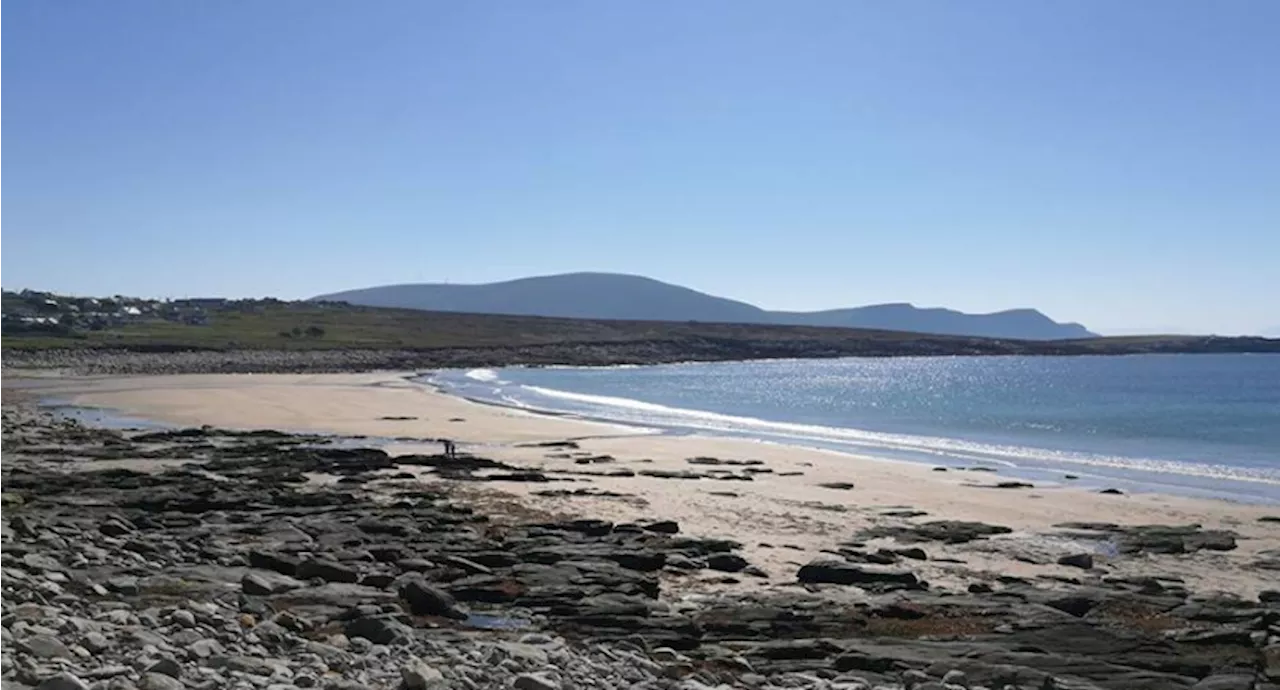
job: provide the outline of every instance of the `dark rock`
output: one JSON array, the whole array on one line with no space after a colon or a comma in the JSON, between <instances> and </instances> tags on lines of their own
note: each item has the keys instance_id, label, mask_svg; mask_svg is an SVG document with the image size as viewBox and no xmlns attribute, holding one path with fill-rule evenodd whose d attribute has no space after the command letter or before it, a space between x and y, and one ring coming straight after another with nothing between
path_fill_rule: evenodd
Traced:
<instances>
[{"instance_id":1,"label":"dark rock","mask_svg":"<svg viewBox=\"0 0 1280 690\"><path fill-rule=\"evenodd\" d=\"M1222 530L1202 531L1199 525L1170 526L1166 525L1146 525L1133 527L1121 528L1118 547L1121 553L1145 553L1170 554L1189 553L1204 549L1224 551L1236 549L1235 534Z\"/></svg>"},{"instance_id":2,"label":"dark rock","mask_svg":"<svg viewBox=\"0 0 1280 690\"><path fill-rule=\"evenodd\" d=\"M164 675L173 678L180 678L182 674L182 666L173 659L161 659L147 668L145 673L152 673Z\"/></svg>"},{"instance_id":3,"label":"dark rock","mask_svg":"<svg viewBox=\"0 0 1280 690\"><path fill-rule=\"evenodd\" d=\"M259 550L249 551L248 558L250 566L279 573L290 576L296 576L299 560L291 556Z\"/></svg>"},{"instance_id":4,"label":"dark rock","mask_svg":"<svg viewBox=\"0 0 1280 690\"><path fill-rule=\"evenodd\" d=\"M824 482L817 485L824 488L839 490L850 490L854 488L854 484L850 482Z\"/></svg>"},{"instance_id":5,"label":"dark rock","mask_svg":"<svg viewBox=\"0 0 1280 690\"><path fill-rule=\"evenodd\" d=\"M889 537L905 541L936 541L953 544L964 543L994 535L1012 533L1011 529L1007 527L977 522L943 520L908 526L880 526L871 528L860 533L866 538Z\"/></svg>"},{"instance_id":6,"label":"dark rock","mask_svg":"<svg viewBox=\"0 0 1280 690\"><path fill-rule=\"evenodd\" d=\"M1099 596L1086 593L1077 593L1051 599L1045 602L1048 606L1064 612L1076 617L1083 617L1099 604L1101 600Z\"/></svg>"},{"instance_id":7,"label":"dark rock","mask_svg":"<svg viewBox=\"0 0 1280 690\"><path fill-rule=\"evenodd\" d=\"M919 580L913 572L868 565L861 565L834 559L817 559L801 567L797 576L801 583L827 583L847 585L888 584L915 586L919 584Z\"/></svg>"},{"instance_id":8,"label":"dark rock","mask_svg":"<svg viewBox=\"0 0 1280 690\"><path fill-rule=\"evenodd\" d=\"M41 658L59 658L71 659L75 657L66 646L56 638L49 635L36 634L21 640L17 644L18 648L29 655Z\"/></svg>"},{"instance_id":9,"label":"dark rock","mask_svg":"<svg viewBox=\"0 0 1280 690\"><path fill-rule=\"evenodd\" d=\"M285 575L269 571L247 572L241 580L242 589L247 594L258 596L265 596L300 588L304 583Z\"/></svg>"},{"instance_id":10,"label":"dark rock","mask_svg":"<svg viewBox=\"0 0 1280 690\"><path fill-rule=\"evenodd\" d=\"M739 572L748 566L748 562L743 558L735 554L725 553L719 553L709 556L706 560L706 564L708 568L719 571L728 572Z\"/></svg>"},{"instance_id":11,"label":"dark rock","mask_svg":"<svg viewBox=\"0 0 1280 690\"><path fill-rule=\"evenodd\" d=\"M404 644L410 642L413 637L413 629L406 625L388 616L358 617L347 622L343 629L344 634L350 638L360 637L368 640L376 644Z\"/></svg>"},{"instance_id":12,"label":"dark rock","mask_svg":"<svg viewBox=\"0 0 1280 690\"><path fill-rule=\"evenodd\" d=\"M386 573L370 573L362 576L360 580L360 585L380 589L385 589L394 583L397 578L393 575Z\"/></svg>"},{"instance_id":13,"label":"dark rock","mask_svg":"<svg viewBox=\"0 0 1280 690\"><path fill-rule=\"evenodd\" d=\"M511 472L502 472L479 476L473 478L484 481L496 482L503 481L512 482L543 483L551 481L544 473L536 471L515 471Z\"/></svg>"},{"instance_id":14,"label":"dark rock","mask_svg":"<svg viewBox=\"0 0 1280 690\"><path fill-rule=\"evenodd\" d=\"M701 479L703 475L695 472L680 470L666 470L644 469L636 473L641 476L654 478L667 479L679 479L694 480Z\"/></svg>"},{"instance_id":15,"label":"dark rock","mask_svg":"<svg viewBox=\"0 0 1280 690\"><path fill-rule=\"evenodd\" d=\"M395 566L403 572L419 572L431 570L437 567L436 563L427 559L417 558L404 558L395 562Z\"/></svg>"},{"instance_id":16,"label":"dark rock","mask_svg":"<svg viewBox=\"0 0 1280 690\"><path fill-rule=\"evenodd\" d=\"M469 574L489 574L493 572L491 568L464 557L453 555L445 555L440 560L441 564L450 567L458 568Z\"/></svg>"},{"instance_id":17,"label":"dark rock","mask_svg":"<svg viewBox=\"0 0 1280 690\"><path fill-rule=\"evenodd\" d=\"M1255 690L1255 677L1253 673L1247 674L1230 674L1212 675L1201 680L1192 686L1191 690Z\"/></svg>"},{"instance_id":18,"label":"dark rock","mask_svg":"<svg viewBox=\"0 0 1280 690\"><path fill-rule=\"evenodd\" d=\"M328 559L310 558L298 564L295 570L295 576L300 579L308 580L315 577L328 582L353 583L359 582L359 573L355 569Z\"/></svg>"},{"instance_id":19,"label":"dark rock","mask_svg":"<svg viewBox=\"0 0 1280 690\"><path fill-rule=\"evenodd\" d=\"M462 620L468 615L459 608L451 595L444 591L417 579L411 579L402 584L399 591L400 597L406 601L414 614L419 615L440 616Z\"/></svg>"},{"instance_id":20,"label":"dark rock","mask_svg":"<svg viewBox=\"0 0 1280 690\"><path fill-rule=\"evenodd\" d=\"M1093 558L1091 554L1085 553L1081 553L1063 556L1057 559L1057 563L1061 565L1071 566L1087 570L1093 568Z\"/></svg>"},{"instance_id":21,"label":"dark rock","mask_svg":"<svg viewBox=\"0 0 1280 690\"><path fill-rule=\"evenodd\" d=\"M608 553L604 556L625 568L645 572L660 570L665 565L666 554L662 552L642 551L621 551Z\"/></svg>"},{"instance_id":22,"label":"dark rock","mask_svg":"<svg viewBox=\"0 0 1280 690\"><path fill-rule=\"evenodd\" d=\"M1114 488L1108 488L1101 490L1097 493L1108 495L1124 495L1124 492L1118 489Z\"/></svg>"},{"instance_id":23,"label":"dark rock","mask_svg":"<svg viewBox=\"0 0 1280 690\"><path fill-rule=\"evenodd\" d=\"M119 576L108 579L105 585L107 589L128 596L137 595L140 590L138 578L131 576Z\"/></svg>"},{"instance_id":24,"label":"dark rock","mask_svg":"<svg viewBox=\"0 0 1280 690\"><path fill-rule=\"evenodd\" d=\"M677 522L672 520L663 520L650 523L644 526L644 530L657 533L668 534L675 534L679 532L679 526Z\"/></svg>"},{"instance_id":25,"label":"dark rock","mask_svg":"<svg viewBox=\"0 0 1280 690\"><path fill-rule=\"evenodd\" d=\"M1018 481L1003 481L996 484L995 488L1005 489L1034 488L1034 484Z\"/></svg>"},{"instance_id":26,"label":"dark rock","mask_svg":"<svg viewBox=\"0 0 1280 690\"><path fill-rule=\"evenodd\" d=\"M849 671L860 671L876 673L888 673L901 668L906 665L891 658L878 657L860 653L850 653L835 657L832 664L836 671L844 672Z\"/></svg>"},{"instance_id":27,"label":"dark rock","mask_svg":"<svg viewBox=\"0 0 1280 690\"><path fill-rule=\"evenodd\" d=\"M927 553L922 549L918 547L909 547L907 548L898 548L890 550L894 553L905 558L916 560L927 560L928 558Z\"/></svg>"}]
</instances>

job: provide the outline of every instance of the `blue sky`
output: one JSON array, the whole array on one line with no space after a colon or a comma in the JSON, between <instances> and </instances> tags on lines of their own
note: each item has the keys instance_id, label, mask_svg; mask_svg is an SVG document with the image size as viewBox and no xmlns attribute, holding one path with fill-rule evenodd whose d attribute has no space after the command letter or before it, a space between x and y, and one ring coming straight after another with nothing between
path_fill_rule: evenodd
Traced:
<instances>
[{"instance_id":1,"label":"blue sky","mask_svg":"<svg viewBox=\"0 0 1280 690\"><path fill-rule=\"evenodd\" d=\"M158 1L10 0L3 4L4 159L3 285L88 294L278 296L291 298L388 282L477 282L581 269L638 273L778 309L814 309L893 301L984 311L1027 306L1101 330L1164 328L1231 334L1280 326L1280 2L1254 1L901 2L713 0L490 2L280 0Z\"/></svg>"}]
</instances>

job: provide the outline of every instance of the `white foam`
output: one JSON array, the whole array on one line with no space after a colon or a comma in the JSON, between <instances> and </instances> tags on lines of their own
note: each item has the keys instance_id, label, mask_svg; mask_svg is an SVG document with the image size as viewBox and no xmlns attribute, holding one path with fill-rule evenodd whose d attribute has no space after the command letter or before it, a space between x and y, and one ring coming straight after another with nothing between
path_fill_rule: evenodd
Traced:
<instances>
[{"instance_id":1,"label":"white foam","mask_svg":"<svg viewBox=\"0 0 1280 690\"><path fill-rule=\"evenodd\" d=\"M500 380L498 373L492 369L483 368L479 369L474 369L466 372L465 376L470 379L485 382L496 382Z\"/></svg>"},{"instance_id":2,"label":"white foam","mask_svg":"<svg viewBox=\"0 0 1280 690\"><path fill-rule=\"evenodd\" d=\"M585 394L535 386L520 386L523 390L554 401L561 400L589 406L590 410L577 412L612 420L654 426L667 426L743 434L758 434L800 442L851 445L871 450L889 450L998 464L1011 467L1034 466L1038 463L1059 463L1163 473L1280 485L1280 473L1273 469L1232 467L1223 465L1191 463L1164 459L1118 456L979 442L953 438L879 432L856 429L773 421L663 405L626 398Z\"/></svg>"}]
</instances>

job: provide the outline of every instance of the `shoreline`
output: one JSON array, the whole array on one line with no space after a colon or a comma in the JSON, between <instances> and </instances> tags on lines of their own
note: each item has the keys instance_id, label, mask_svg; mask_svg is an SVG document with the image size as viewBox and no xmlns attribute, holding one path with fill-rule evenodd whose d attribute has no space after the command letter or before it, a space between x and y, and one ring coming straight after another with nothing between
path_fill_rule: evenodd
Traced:
<instances>
[{"instance_id":1,"label":"shoreline","mask_svg":"<svg viewBox=\"0 0 1280 690\"><path fill-rule=\"evenodd\" d=\"M1140 478L1111 477L1090 473L1091 464L1072 473L1063 468L1044 468L1020 466L1011 461L989 458L960 463L949 457L931 460L871 452L862 452L810 443L755 436L745 431L738 435L639 423L568 411L561 411L479 398L452 391L431 379L440 371L462 371L466 368L450 370L441 369L413 372L367 372L373 374L386 374L412 386L420 386L436 394L471 404L536 417L582 422L615 428L624 435L670 437L751 443L839 456L862 462L904 463L916 467L925 466L934 471L978 471L1000 473L1005 477L1036 482L1035 486L1046 489L1066 489L1089 492L1123 489L1124 495L1141 494L1214 501L1244 506L1280 507L1280 497L1233 493L1228 489L1206 488L1154 482ZM127 410L77 405L64 399L54 406L87 410L103 410L106 416L144 425L164 426L173 424L156 419L131 416ZM1213 475L1186 475L1210 480L1273 486L1270 482L1220 477ZM385 437L377 440L385 444L402 443L409 439ZM1122 468L1159 477L1163 472L1138 468ZM588 368L631 368L645 365L602 365ZM315 433L317 429L284 429L291 433ZM230 374L226 376L251 376L255 374ZM775 423L771 420L759 419L754 421ZM584 367L566 366L560 368L573 369ZM777 361L802 361L793 359Z\"/></svg>"},{"instance_id":2,"label":"shoreline","mask_svg":"<svg viewBox=\"0 0 1280 690\"><path fill-rule=\"evenodd\" d=\"M6 687L64 687L177 688L259 687L334 690L466 687L481 690L647 687L653 690L867 690L1071 688L1105 690L1271 687L1280 677L1280 589L1280 517L1249 506L1163 496L1108 496L1055 487L998 487L999 477L734 439L622 433L615 427L467 402L387 374L48 378L32 389L5 382L4 606ZM50 392L174 424L163 431L106 431L58 421L33 399ZM459 442L459 455L441 453L441 437Z\"/></svg>"},{"instance_id":3,"label":"shoreline","mask_svg":"<svg viewBox=\"0 0 1280 690\"><path fill-rule=\"evenodd\" d=\"M800 564L863 530L899 521L891 514L905 510L921 511L933 519L971 520L1011 527L1016 536L990 542L996 546L978 558L964 548L945 555L967 561L964 566L925 565L930 580L958 582L974 571L1014 573L1023 576L1066 576L1073 569L1055 564L1058 556L1087 545L1055 534L1055 524L1086 520L1126 524L1197 523L1208 529L1236 529L1244 539L1232 555L1201 555L1193 568L1183 560L1158 571L1203 588L1252 593L1263 587L1263 580L1231 564L1280 546L1280 534L1255 522L1275 507L1145 492L1111 497L1068 485L996 488L1011 475L998 472L938 471L922 463L742 439L646 433L634 428L469 401L405 379L420 372L370 374L278 375L198 375L55 380L47 390L65 390L74 403L113 408L134 416L188 426L204 424L233 429L274 429L400 440L384 444L391 454L438 452L439 444L408 439L453 438L464 451L516 465L566 483L504 482L499 487L525 505L556 514L587 515L625 522L665 515L703 536L734 538L744 543L744 554L774 581L789 578ZM687 459L701 456L731 463L750 460L760 465L691 465ZM532 444L571 441L577 446L569 453ZM1120 570L1151 571L1150 564L1120 566ZM1106 547L1094 545L1102 557Z\"/></svg>"},{"instance_id":4,"label":"shoreline","mask_svg":"<svg viewBox=\"0 0 1280 690\"><path fill-rule=\"evenodd\" d=\"M456 369L428 371L405 377L409 382L428 387L438 393L474 403L556 418L576 419L654 432L664 435L747 441L807 450L837 453L855 459L905 463L958 470L982 468L1047 486L1098 491L1114 489L1130 493L1158 494L1229 502L1244 505L1280 505L1280 482L1257 476L1212 471L1218 468L1241 469L1230 465L1198 465L1192 461L1128 456L1109 456L1095 452L1033 445L1021 440L971 438L944 436L918 431L880 431L871 429L817 425L758 417L745 417L694 408L682 408L659 405L674 415L711 415L728 423L745 425L741 429L705 427L676 420L649 422L567 409L563 410L473 396L459 386L438 382L441 372L463 372ZM1080 460L1062 459L1050 460L964 455L975 451L913 447L912 442L972 443L1030 451L1122 459L1120 463L1090 462L1090 458ZM1168 462L1181 466L1182 471L1148 466ZM620 399L647 405L653 404L642 400ZM619 367L561 367L567 369ZM906 443L894 448L892 442Z\"/></svg>"}]
</instances>

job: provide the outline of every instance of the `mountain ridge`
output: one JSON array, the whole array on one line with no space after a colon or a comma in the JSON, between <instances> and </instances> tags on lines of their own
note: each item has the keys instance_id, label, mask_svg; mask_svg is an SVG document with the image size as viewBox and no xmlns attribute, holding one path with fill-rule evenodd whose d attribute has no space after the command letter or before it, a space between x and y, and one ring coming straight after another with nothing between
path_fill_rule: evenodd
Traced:
<instances>
[{"instance_id":1,"label":"mountain ridge","mask_svg":"<svg viewBox=\"0 0 1280 690\"><path fill-rule=\"evenodd\" d=\"M435 311L604 319L668 321L691 321L870 328L935 334L1034 340L1089 338L1097 336L1078 323L1058 323L1034 308L1017 308L975 315L941 307L918 307L910 303L901 302L814 311L770 311L751 304L636 275L592 272L582 272L520 278L480 284L406 283L341 291L312 297L313 301L345 302L363 306L404 308Z\"/></svg>"}]
</instances>

